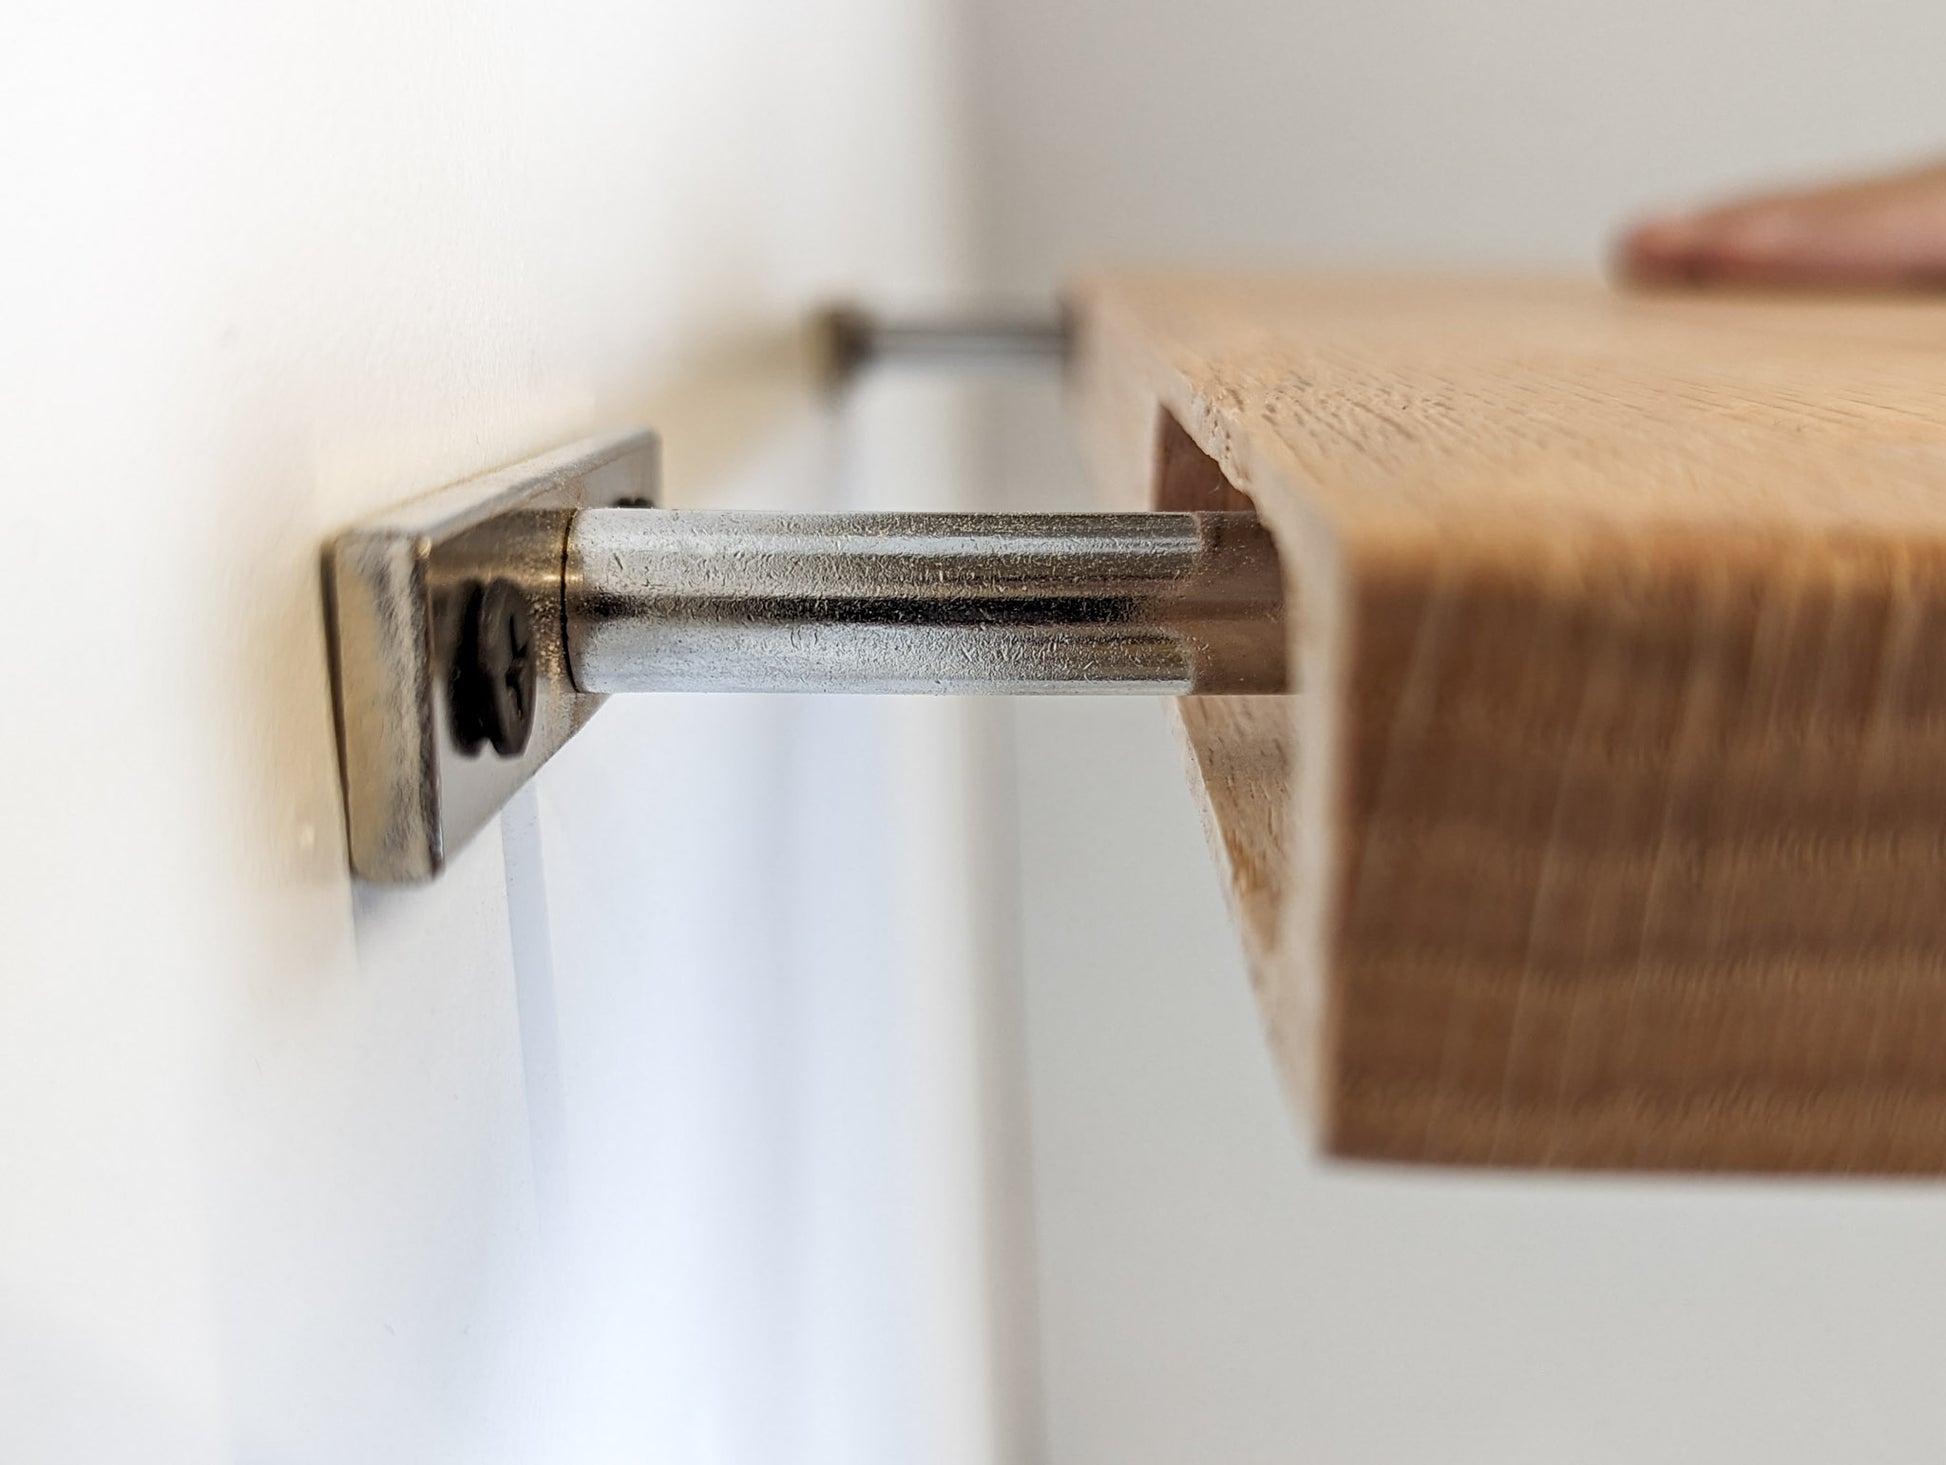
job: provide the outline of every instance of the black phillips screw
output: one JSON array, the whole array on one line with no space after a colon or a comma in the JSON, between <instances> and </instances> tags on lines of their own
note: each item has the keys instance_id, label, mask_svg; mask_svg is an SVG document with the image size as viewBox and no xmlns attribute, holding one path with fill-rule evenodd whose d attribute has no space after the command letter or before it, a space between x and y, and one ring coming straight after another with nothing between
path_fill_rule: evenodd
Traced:
<instances>
[{"instance_id":1,"label":"black phillips screw","mask_svg":"<svg viewBox=\"0 0 1946 1465\"><path fill-rule=\"evenodd\" d=\"M452 667L450 686L454 738L462 753L475 755L483 743L490 743L499 756L512 758L525 751L534 720L536 673L532 616L523 593L510 581L497 578L483 585L470 581L463 591L459 637Z\"/></svg>"}]
</instances>

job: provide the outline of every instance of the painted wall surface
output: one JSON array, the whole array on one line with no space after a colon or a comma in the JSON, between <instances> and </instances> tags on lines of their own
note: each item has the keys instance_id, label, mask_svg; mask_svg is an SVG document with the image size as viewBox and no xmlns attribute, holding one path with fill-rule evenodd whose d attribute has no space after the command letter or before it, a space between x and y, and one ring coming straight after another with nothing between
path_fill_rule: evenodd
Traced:
<instances>
[{"instance_id":1,"label":"painted wall surface","mask_svg":"<svg viewBox=\"0 0 1946 1465\"><path fill-rule=\"evenodd\" d=\"M924 0L714 0L706 6L373 0L24 4L0 14L0 552L12 685L0 708L0 1459L36 1461L982 1460L993 1444L976 984L957 721L897 704L661 701L611 709L431 889L364 891L346 881L316 568L324 538L359 514L613 426L660 426L676 500L796 505L886 499L916 479L954 491L954 410L931 397L834 415L812 400L796 322L829 291L938 294L959 280L962 185L946 19Z\"/></svg>"},{"instance_id":2,"label":"painted wall surface","mask_svg":"<svg viewBox=\"0 0 1946 1465\"><path fill-rule=\"evenodd\" d=\"M970 1461L1027 1454L1033 1427L1010 1338L1003 1011L991 980L1011 941L982 856L996 819L991 719L952 702L659 699L614 705L431 890L376 893L345 881L316 578L319 544L357 514L602 429L659 425L676 502L792 506L1080 503L1085 497L1051 390L1013 387L983 435L950 391L886 382L841 415L812 399L796 322L827 293L934 300L975 278L1023 296L1098 258L1592 263L1612 217L1729 182L1921 151L1946 133L1936 6L1652 0L1625 7L1519 1L723 0L704 6L430 0L14 3L0 13L0 620L14 637L0 751L0 1457L10 1461ZM1136 701L1016 706L1019 931L1028 997L1048 1458L1082 1461L1929 1459L1946 1439L1933 1380L1946 1349L1946 1204L1929 1189L1457 1179L1318 1168L1283 1108L1159 710Z\"/></svg>"},{"instance_id":3,"label":"painted wall surface","mask_svg":"<svg viewBox=\"0 0 1946 1465\"><path fill-rule=\"evenodd\" d=\"M1170 735L1153 705L1038 701L1018 704L1020 871L1048 1459L1055 1465L1142 1465L1146 1462L1609 1462L1922 1460L1946 1451L1938 1377L1946 1356L1946 1190L1936 1187L1451 1177L1318 1165L1279 1094ZM1822 0L1648 0L1619 6L1537 0L1204 0L977 0L979 159L988 279L1004 293L1033 296L1071 269L1106 260L1594 266L1620 217L1721 189L1946 149L1946 11L1912 0L1862 7ZM1015 503L1082 503L1086 492L1051 389L1011 387L992 427L997 479Z\"/></svg>"}]
</instances>

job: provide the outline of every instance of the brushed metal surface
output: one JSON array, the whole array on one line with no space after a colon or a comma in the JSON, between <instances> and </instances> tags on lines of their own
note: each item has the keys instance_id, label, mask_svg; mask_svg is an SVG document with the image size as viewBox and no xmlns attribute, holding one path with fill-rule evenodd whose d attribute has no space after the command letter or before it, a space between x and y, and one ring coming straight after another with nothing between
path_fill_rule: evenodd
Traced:
<instances>
[{"instance_id":1,"label":"brushed metal surface","mask_svg":"<svg viewBox=\"0 0 1946 1465\"><path fill-rule=\"evenodd\" d=\"M567 534L565 595L568 658L575 686L587 692L702 691L962 693L1275 693L1286 687L1281 577L1274 543L1251 513L1001 514L882 513L827 515L589 509L576 514Z\"/></svg>"},{"instance_id":2,"label":"brushed metal surface","mask_svg":"<svg viewBox=\"0 0 1946 1465\"><path fill-rule=\"evenodd\" d=\"M587 441L441 490L345 530L326 551L325 584L350 859L354 875L373 882L428 880L593 713L602 699L574 689L563 658L561 575L566 530L576 509L654 496L657 488L656 435L637 431ZM526 593L539 651L533 733L520 756L503 759L488 748L466 753L455 738L447 691L466 583L496 577L511 579Z\"/></svg>"},{"instance_id":3,"label":"brushed metal surface","mask_svg":"<svg viewBox=\"0 0 1946 1465\"><path fill-rule=\"evenodd\" d=\"M997 693L1279 693L1287 687L1281 577L1274 542L1251 513L819 515L666 511L648 507L657 492L656 437L641 431L590 441L454 486L345 530L327 550L325 585L352 872L370 882L429 880L588 719L611 691L737 691ZM468 596L494 579L512 582L528 603L536 662L533 731L521 752L503 757L456 725L450 694Z\"/></svg>"}]
</instances>

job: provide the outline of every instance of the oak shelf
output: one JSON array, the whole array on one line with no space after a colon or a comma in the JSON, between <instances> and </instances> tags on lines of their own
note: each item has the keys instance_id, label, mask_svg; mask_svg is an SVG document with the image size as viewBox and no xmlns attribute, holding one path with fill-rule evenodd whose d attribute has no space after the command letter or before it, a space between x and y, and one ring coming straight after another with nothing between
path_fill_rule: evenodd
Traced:
<instances>
[{"instance_id":1,"label":"oak shelf","mask_svg":"<svg viewBox=\"0 0 1946 1465\"><path fill-rule=\"evenodd\" d=\"M1181 509L1256 506L1283 560L1297 694L1179 703L1191 765L1281 1068L1328 1150L1346 1156L1454 1164L1885 1173L1946 1171L1946 304L1911 298L1800 299L1619 294L1594 283L1120 277L1079 284L1070 393L1101 487L1117 505Z\"/></svg>"}]
</instances>

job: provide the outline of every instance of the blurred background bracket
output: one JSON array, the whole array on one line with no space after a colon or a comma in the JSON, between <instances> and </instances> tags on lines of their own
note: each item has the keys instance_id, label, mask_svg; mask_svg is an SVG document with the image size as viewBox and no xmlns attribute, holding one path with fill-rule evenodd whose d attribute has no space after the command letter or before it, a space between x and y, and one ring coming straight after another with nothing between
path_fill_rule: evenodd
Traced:
<instances>
[{"instance_id":1,"label":"blurred background bracket","mask_svg":"<svg viewBox=\"0 0 1946 1465\"><path fill-rule=\"evenodd\" d=\"M836 390L851 384L866 369L877 365L987 369L1062 363L1067 355L1073 330L1066 311L1000 311L901 316L870 310L854 304L837 304L822 311L814 321L826 385Z\"/></svg>"}]
</instances>

